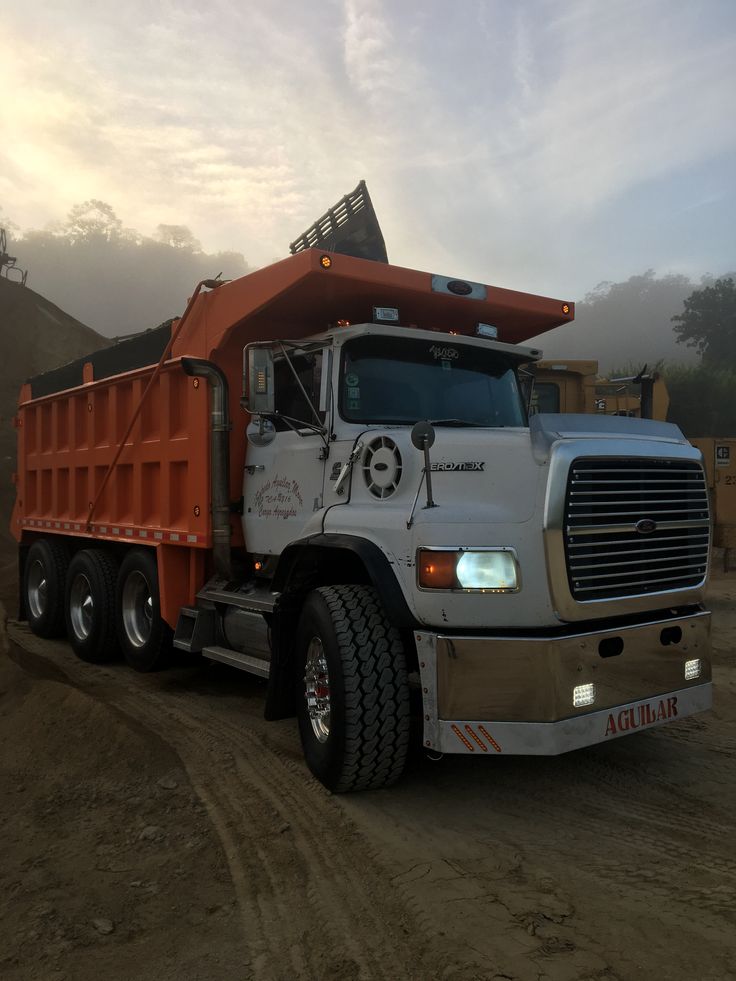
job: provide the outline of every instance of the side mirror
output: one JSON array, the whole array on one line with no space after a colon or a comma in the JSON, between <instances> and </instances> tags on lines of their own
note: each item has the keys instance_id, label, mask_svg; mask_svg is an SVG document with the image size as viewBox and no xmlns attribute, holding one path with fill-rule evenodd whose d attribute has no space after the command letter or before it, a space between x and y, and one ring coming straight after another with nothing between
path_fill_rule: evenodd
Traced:
<instances>
[{"instance_id":1,"label":"side mirror","mask_svg":"<svg viewBox=\"0 0 736 981\"><path fill-rule=\"evenodd\" d=\"M274 360L272 348L263 346L248 346L245 350L244 393L244 407L252 414L270 415L275 412Z\"/></svg>"},{"instance_id":2,"label":"side mirror","mask_svg":"<svg viewBox=\"0 0 736 981\"><path fill-rule=\"evenodd\" d=\"M416 449L422 451L427 450L433 446L435 439L435 430L429 421L418 421L411 430L411 440Z\"/></svg>"}]
</instances>

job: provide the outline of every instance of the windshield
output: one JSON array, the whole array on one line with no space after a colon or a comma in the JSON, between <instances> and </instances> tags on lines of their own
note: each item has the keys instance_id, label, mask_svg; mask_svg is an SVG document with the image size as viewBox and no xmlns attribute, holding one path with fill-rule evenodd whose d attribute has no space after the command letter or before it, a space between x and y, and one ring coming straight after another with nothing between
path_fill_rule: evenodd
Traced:
<instances>
[{"instance_id":1,"label":"windshield","mask_svg":"<svg viewBox=\"0 0 736 981\"><path fill-rule=\"evenodd\" d=\"M419 340L380 336L364 336L349 342L344 349L339 403L341 416L348 421L364 423L412 423L426 419L438 424L495 427L518 427L526 425L525 413L513 362L498 352L455 342L445 335L435 339Z\"/></svg>"}]
</instances>

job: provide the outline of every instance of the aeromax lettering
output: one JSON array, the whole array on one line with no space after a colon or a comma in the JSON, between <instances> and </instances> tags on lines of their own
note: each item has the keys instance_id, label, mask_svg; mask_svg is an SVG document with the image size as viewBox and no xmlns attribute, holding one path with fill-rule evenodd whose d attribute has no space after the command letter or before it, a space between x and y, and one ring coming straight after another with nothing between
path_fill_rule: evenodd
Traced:
<instances>
[{"instance_id":1,"label":"aeromax lettering","mask_svg":"<svg viewBox=\"0 0 736 981\"><path fill-rule=\"evenodd\" d=\"M605 736L615 735L651 725L659 721L663 721L677 717L677 696L672 696L655 703L648 703L619 711L617 715L610 713L608 717Z\"/></svg>"},{"instance_id":2,"label":"aeromax lettering","mask_svg":"<svg viewBox=\"0 0 736 981\"><path fill-rule=\"evenodd\" d=\"M484 471L485 465L485 461L467 461L465 462L436 462L431 464L431 471L464 471L479 472Z\"/></svg>"}]
</instances>

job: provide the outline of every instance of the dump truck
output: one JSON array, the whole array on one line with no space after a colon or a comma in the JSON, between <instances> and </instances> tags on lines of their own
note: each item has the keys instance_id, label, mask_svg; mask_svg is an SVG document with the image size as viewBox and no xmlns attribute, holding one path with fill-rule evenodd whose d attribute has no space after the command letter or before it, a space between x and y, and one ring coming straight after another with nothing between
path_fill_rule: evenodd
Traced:
<instances>
[{"instance_id":1,"label":"dump truck","mask_svg":"<svg viewBox=\"0 0 736 981\"><path fill-rule=\"evenodd\" d=\"M12 528L19 545L21 615L41 637L66 635L79 658L96 663L121 654L135 670L153 671L179 650L230 665L263 679L266 719L296 716L306 763L323 785L337 792L385 787L402 775L412 737L433 755L559 754L687 717L711 707L710 616L702 602L708 571L710 520L703 459L674 425L648 420L578 414L529 413L519 376L542 352L521 343L574 318L573 303L388 264L367 190L363 183L294 243L290 257L231 282L199 282L181 318L24 383L18 405L18 463Z\"/></svg>"},{"instance_id":2,"label":"dump truck","mask_svg":"<svg viewBox=\"0 0 736 981\"><path fill-rule=\"evenodd\" d=\"M728 572L732 570L732 556L736 546L736 439L732 437L691 437L692 444L702 452L704 458L707 482L709 487L713 522L713 547L723 549L723 571Z\"/></svg>"},{"instance_id":3,"label":"dump truck","mask_svg":"<svg viewBox=\"0 0 736 981\"><path fill-rule=\"evenodd\" d=\"M554 361L539 361L534 365L533 374L534 381L531 408L532 412L581 413L594 413L666 420L669 406L669 396L664 380L658 371L648 371L646 364L636 376L608 378L599 376L599 363L594 360L572 360L562 359Z\"/></svg>"}]
</instances>

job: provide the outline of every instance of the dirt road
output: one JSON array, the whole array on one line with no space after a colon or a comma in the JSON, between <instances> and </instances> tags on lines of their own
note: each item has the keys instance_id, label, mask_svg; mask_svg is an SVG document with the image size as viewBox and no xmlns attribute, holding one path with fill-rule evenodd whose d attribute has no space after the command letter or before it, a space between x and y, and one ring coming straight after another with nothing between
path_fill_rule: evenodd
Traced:
<instances>
[{"instance_id":1,"label":"dirt road","mask_svg":"<svg viewBox=\"0 0 736 981\"><path fill-rule=\"evenodd\" d=\"M7 981L121 979L335 979L551 979L636 979L721 981L736 975L736 576L715 582L710 599L714 611L716 707L712 714L555 759L446 759L436 764L416 754L402 783L389 791L333 798L307 774L293 722L264 723L261 683L219 665L195 662L155 676L140 676L119 665L96 667L79 662L65 644L41 641L12 623L0 662L0 972Z\"/></svg>"}]
</instances>

